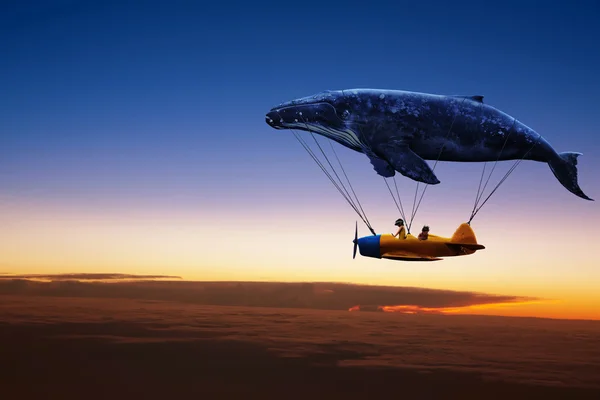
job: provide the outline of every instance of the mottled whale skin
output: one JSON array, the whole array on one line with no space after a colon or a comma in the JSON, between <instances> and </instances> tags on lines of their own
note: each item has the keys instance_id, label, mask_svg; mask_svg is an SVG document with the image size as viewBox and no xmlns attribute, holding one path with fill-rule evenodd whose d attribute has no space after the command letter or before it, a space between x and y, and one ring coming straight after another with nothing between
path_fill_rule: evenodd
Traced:
<instances>
[{"instance_id":1,"label":"mottled whale skin","mask_svg":"<svg viewBox=\"0 0 600 400\"><path fill-rule=\"evenodd\" d=\"M378 174L385 177L392 177L397 172L416 181L431 184L441 183L425 160L464 162L480 162L523 159L547 163L557 179L567 190L584 199L591 200L579 187L577 176L577 158L582 154L577 152L557 153L547 141L534 130L507 114L483 102L483 96L442 95L396 90L370 89L349 89L343 90L327 91L281 104L266 114L266 123L276 129L296 129L318 133L351 149L366 154Z\"/></svg>"}]
</instances>

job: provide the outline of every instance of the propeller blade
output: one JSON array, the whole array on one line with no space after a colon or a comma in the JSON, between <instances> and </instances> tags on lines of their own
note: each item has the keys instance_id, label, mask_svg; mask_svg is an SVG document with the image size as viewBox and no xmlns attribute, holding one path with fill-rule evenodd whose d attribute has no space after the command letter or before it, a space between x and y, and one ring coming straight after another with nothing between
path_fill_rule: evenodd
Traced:
<instances>
[{"instance_id":1,"label":"propeller blade","mask_svg":"<svg viewBox=\"0 0 600 400\"><path fill-rule=\"evenodd\" d=\"M356 222L355 233L355 237L353 241L354 245L353 252L353 259L355 258L357 250L358 239L357 234L357 220Z\"/></svg>"}]
</instances>

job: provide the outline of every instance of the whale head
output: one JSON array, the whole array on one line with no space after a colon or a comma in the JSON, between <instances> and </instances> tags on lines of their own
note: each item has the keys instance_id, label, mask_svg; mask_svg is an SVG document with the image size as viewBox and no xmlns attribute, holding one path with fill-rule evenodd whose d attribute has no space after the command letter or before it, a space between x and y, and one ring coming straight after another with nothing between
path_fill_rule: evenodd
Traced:
<instances>
[{"instance_id":1,"label":"whale head","mask_svg":"<svg viewBox=\"0 0 600 400\"><path fill-rule=\"evenodd\" d=\"M359 121L360 116L356 114L352 102L352 98L345 95L344 91L327 91L283 103L271 109L265 116L266 123L273 128L286 130L295 129L317 133L352 149L359 151L363 146L356 125Z\"/></svg>"}]
</instances>

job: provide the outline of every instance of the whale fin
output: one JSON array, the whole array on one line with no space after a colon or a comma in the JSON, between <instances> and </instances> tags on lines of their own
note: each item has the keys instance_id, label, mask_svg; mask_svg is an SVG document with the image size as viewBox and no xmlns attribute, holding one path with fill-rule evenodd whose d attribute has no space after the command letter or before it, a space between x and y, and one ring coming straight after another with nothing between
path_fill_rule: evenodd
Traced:
<instances>
[{"instance_id":1,"label":"whale fin","mask_svg":"<svg viewBox=\"0 0 600 400\"><path fill-rule=\"evenodd\" d=\"M426 161L411 150L408 145L403 145L399 146L395 146L386 153L386 157L395 170L399 172L403 175L416 181L434 185L440 183L440 182Z\"/></svg>"},{"instance_id":2,"label":"whale fin","mask_svg":"<svg viewBox=\"0 0 600 400\"><path fill-rule=\"evenodd\" d=\"M577 159L583 153L573 152L565 152L557 154L559 157L554 158L548 162L550 168L555 176L566 189L577 196L587 200L594 201L586 195L579 186L578 182Z\"/></svg>"},{"instance_id":3,"label":"whale fin","mask_svg":"<svg viewBox=\"0 0 600 400\"><path fill-rule=\"evenodd\" d=\"M393 167L386 161L382 159L375 156L367 155L376 172L381 176L385 178L392 177L395 175L395 171Z\"/></svg>"},{"instance_id":4,"label":"whale fin","mask_svg":"<svg viewBox=\"0 0 600 400\"><path fill-rule=\"evenodd\" d=\"M467 96L463 95L453 95L449 97L463 98L472 100L479 103L483 103L483 100L484 96L480 95Z\"/></svg>"}]
</instances>

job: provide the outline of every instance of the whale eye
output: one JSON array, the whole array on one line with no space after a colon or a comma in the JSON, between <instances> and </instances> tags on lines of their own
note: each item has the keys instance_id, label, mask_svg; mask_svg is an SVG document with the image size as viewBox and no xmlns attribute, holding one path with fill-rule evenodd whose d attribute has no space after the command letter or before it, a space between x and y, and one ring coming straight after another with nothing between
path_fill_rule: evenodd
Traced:
<instances>
[{"instance_id":1,"label":"whale eye","mask_svg":"<svg viewBox=\"0 0 600 400\"><path fill-rule=\"evenodd\" d=\"M345 119L349 118L350 114L350 111L347 109L343 110L343 111L340 116L343 119Z\"/></svg>"}]
</instances>

